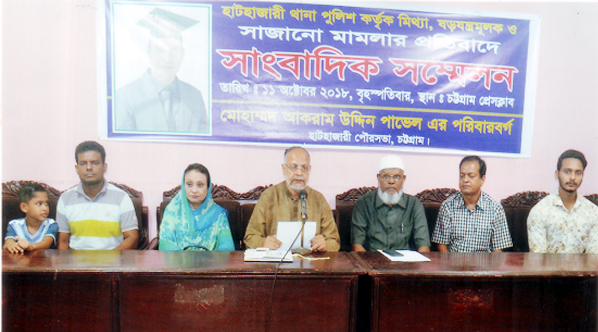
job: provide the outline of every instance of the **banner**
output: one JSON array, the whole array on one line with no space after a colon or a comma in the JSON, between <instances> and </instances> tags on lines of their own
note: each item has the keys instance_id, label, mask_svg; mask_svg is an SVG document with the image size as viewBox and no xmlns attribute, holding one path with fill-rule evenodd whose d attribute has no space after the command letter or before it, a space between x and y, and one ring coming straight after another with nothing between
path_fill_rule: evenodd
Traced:
<instances>
[{"instance_id":1,"label":"banner","mask_svg":"<svg viewBox=\"0 0 598 332\"><path fill-rule=\"evenodd\" d=\"M100 107L101 136L118 139L246 144L302 144L335 148L389 149L441 153L472 153L521 157L529 156L534 115L540 17L531 15L486 13L384 4L385 8L278 2L174 2L162 3L107 0L100 24L104 35L99 42L106 59L102 77Z\"/></svg>"}]
</instances>

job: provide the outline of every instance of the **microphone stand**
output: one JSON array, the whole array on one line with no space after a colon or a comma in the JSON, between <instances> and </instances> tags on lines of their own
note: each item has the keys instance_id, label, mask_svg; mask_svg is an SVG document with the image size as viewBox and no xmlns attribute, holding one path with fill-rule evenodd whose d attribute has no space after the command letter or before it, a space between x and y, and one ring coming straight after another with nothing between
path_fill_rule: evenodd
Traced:
<instances>
[{"instance_id":1,"label":"microphone stand","mask_svg":"<svg viewBox=\"0 0 598 332\"><path fill-rule=\"evenodd\" d=\"M306 221L307 217L306 214L306 200L307 194L305 190L301 190L299 194L299 197L301 201L301 210L302 208L301 215L302 220L301 229L301 248L297 249L295 249L291 252L303 255L308 254L312 251L310 249L304 248L304 228Z\"/></svg>"}]
</instances>

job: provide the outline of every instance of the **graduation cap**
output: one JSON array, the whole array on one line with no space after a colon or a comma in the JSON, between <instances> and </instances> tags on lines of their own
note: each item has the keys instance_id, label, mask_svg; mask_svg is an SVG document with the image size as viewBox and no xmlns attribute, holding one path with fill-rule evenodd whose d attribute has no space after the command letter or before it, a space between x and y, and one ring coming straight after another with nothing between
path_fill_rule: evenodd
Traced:
<instances>
[{"instance_id":1,"label":"graduation cap","mask_svg":"<svg viewBox=\"0 0 598 332\"><path fill-rule=\"evenodd\" d=\"M156 7L143 18L137 22L138 26L148 29L150 31L150 35L155 38L173 38L182 39L181 32L200 22L199 21L168 11Z\"/></svg>"}]
</instances>

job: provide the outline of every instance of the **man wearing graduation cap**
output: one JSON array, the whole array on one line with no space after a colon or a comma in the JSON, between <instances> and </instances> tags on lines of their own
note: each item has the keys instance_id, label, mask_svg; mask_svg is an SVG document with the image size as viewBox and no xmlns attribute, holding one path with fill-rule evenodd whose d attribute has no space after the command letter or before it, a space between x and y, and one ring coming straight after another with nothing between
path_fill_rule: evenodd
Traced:
<instances>
[{"instance_id":1,"label":"man wearing graduation cap","mask_svg":"<svg viewBox=\"0 0 598 332\"><path fill-rule=\"evenodd\" d=\"M156 8L136 24L141 27L149 30L149 37L148 54L150 62L150 67L141 77L119 89L116 93L114 106L116 130L124 130L166 132L209 133L208 118L201 92L193 86L179 80L176 76L184 56L184 52L181 32L198 23L198 21L158 8Z\"/></svg>"},{"instance_id":2,"label":"man wearing graduation cap","mask_svg":"<svg viewBox=\"0 0 598 332\"><path fill-rule=\"evenodd\" d=\"M378 182L379 186L377 191L370 192L358 200L353 211L352 224L352 241L353 251L375 251L379 249L394 250L417 250L421 252L430 252L430 241L427 221L422 203L415 197L403 193L403 184L406 178L404 173L405 167L401 157L390 155L381 159L379 166Z\"/></svg>"}]
</instances>

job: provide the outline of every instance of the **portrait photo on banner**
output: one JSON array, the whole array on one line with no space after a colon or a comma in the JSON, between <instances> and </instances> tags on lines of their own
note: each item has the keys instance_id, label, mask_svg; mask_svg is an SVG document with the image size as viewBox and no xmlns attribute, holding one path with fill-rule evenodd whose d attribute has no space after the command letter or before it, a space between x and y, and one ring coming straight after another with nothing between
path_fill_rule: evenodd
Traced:
<instances>
[{"instance_id":1,"label":"portrait photo on banner","mask_svg":"<svg viewBox=\"0 0 598 332\"><path fill-rule=\"evenodd\" d=\"M111 75L112 96L112 108L108 115L108 122L113 132L131 136L160 135L195 135L202 136L211 135L212 130L211 99L211 5L197 4L156 5L151 3L115 3L110 6L113 24L111 45L113 64Z\"/></svg>"}]
</instances>

